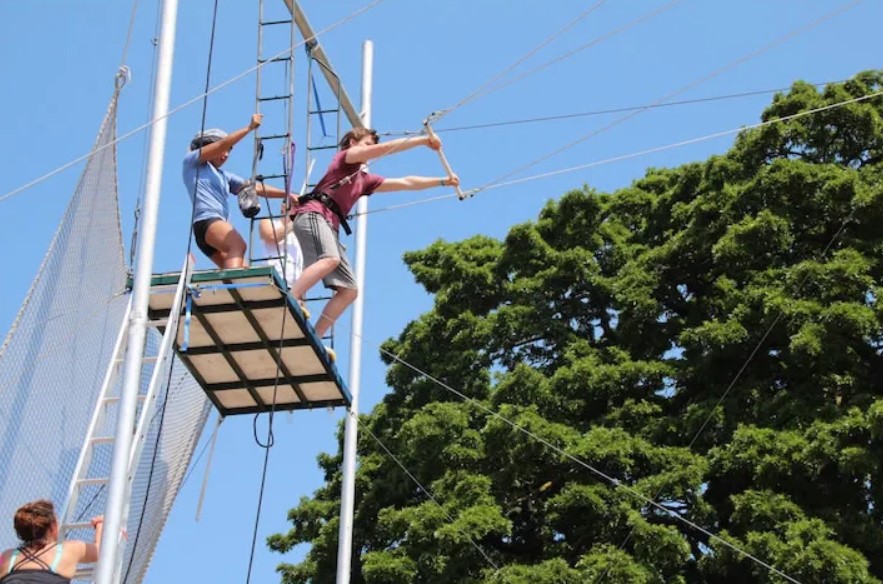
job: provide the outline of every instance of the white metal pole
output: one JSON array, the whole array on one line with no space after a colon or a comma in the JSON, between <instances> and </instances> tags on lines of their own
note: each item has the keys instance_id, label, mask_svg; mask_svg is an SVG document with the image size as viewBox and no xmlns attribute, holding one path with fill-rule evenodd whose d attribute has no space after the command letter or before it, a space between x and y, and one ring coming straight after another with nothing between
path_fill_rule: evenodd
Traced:
<instances>
[{"instance_id":1,"label":"white metal pole","mask_svg":"<svg viewBox=\"0 0 883 584\"><path fill-rule=\"evenodd\" d=\"M159 51L146 179L141 234L138 242L127 347L124 363L123 379L105 516L105 525L95 580L95 584L113 584L117 566L121 559L121 535L129 497L127 476L129 472L129 460L135 422L147 327L147 312L152 271L165 142L174 50L178 0L163 0Z\"/></svg>"},{"instance_id":2,"label":"white metal pole","mask_svg":"<svg viewBox=\"0 0 883 584\"><path fill-rule=\"evenodd\" d=\"M364 306L364 289L366 265L367 223L368 197L360 197L357 206L355 260L355 275L359 294L353 305L350 350L349 375L349 388L352 400L345 423L345 430L340 520L336 584L349 584L351 575L352 546L358 425ZM371 112L373 76L373 41L365 41L363 45L361 116L364 127L371 128Z\"/></svg>"}]
</instances>

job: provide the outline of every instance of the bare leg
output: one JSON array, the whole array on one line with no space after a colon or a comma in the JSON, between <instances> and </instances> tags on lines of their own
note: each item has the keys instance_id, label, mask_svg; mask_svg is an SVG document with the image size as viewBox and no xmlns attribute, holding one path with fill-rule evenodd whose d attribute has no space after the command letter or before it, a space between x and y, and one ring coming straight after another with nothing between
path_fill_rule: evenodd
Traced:
<instances>
[{"instance_id":1,"label":"bare leg","mask_svg":"<svg viewBox=\"0 0 883 584\"><path fill-rule=\"evenodd\" d=\"M231 224L224 221L215 221L208 228L205 235L206 242L218 251L210 258L220 267L226 269L243 267L246 244L244 240Z\"/></svg>"},{"instance_id":2,"label":"bare leg","mask_svg":"<svg viewBox=\"0 0 883 584\"><path fill-rule=\"evenodd\" d=\"M315 329L316 333L320 337L324 336L325 332L330 328L345 309L355 300L358 295L358 290L350 288L338 288L326 305L316 324Z\"/></svg>"},{"instance_id":3,"label":"bare leg","mask_svg":"<svg viewBox=\"0 0 883 584\"><path fill-rule=\"evenodd\" d=\"M335 257L329 257L320 259L304 269L300 276L295 282L291 289L291 293L297 300L303 300L307 292L323 278L336 269L340 262L340 259Z\"/></svg>"}]
</instances>

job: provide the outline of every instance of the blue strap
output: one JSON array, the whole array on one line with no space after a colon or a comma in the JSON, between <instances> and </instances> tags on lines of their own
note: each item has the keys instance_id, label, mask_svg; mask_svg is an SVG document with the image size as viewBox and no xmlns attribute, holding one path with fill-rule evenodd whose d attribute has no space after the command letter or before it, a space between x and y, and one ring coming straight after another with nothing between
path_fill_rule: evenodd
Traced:
<instances>
[{"instance_id":1,"label":"blue strap","mask_svg":"<svg viewBox=\"0 0 883 584\"><path fill-rule=\"evenodd\" d=\"M314 75L311 72L312 82L312 86L317 107L317 111L321 112L323 108L322 107L320 101L316 83ZM319 118L320 124L322 129L323 137L328 137L324 118L324 114L319 113Z\"/></svg>"},{"instance_id":2,"label":"blue strap","mask_svg":"<svg viewBox=\"0 0 883 584\"><path fill-rule=\"evenodd\" d=\"M62 555L62 548L63 544L61 543L56 546L56 553L53 561L50 566L50 570L57 573L57 567L61 559Z\"/></svg>"},{"instance_id":3,"label":"blue strap","mask_svg":"<svg viewBox=\"0 0 883 584\"><path fill-rule=\"evenodd\" d=\"M19 549L16 548L13 552L9 560L8 571L7 573L11 573L17 559L19 553Z\"/></svg>"}]
</instances>

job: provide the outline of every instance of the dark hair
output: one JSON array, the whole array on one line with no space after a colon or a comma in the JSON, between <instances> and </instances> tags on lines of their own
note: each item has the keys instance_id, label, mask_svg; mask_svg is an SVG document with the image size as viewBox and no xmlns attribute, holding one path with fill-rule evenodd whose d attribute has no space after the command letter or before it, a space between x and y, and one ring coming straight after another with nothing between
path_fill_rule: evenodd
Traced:
<instances>
[{"instance_id":1,"label":"dark hair","mask_svg":"<svg viewBox=\"0 0 883 584\"><path fill-rule=\"evenodd\" d=\"M53 502L41 499L24 505L17 510L14 517L14 527L17 535L25 546L37 543L44 543L50 530L56 523L56 519Z\"/></svg>"},{"instance_id":2,"label":"dark hair","mask_svg":"<svg viewBox=\"0 0 883 584\"><path fill-rule=\"evenodd\" d=\"M368 135L372 135L374 137L375 143L379 143L379 137L376 130L367 128L353 128L345 134L339 143L340 150L347 150L350 146L350 142L354 140L357 141Z\"/></svg>"}]
</instances>

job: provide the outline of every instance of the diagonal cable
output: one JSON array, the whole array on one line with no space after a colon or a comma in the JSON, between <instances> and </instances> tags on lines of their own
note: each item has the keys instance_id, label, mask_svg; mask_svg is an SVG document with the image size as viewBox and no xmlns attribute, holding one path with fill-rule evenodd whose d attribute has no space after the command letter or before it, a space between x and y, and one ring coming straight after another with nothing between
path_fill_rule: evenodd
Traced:
<instances>
[{"instance_id":1,"label":"diagonal cable","mask_svg":"<svg viewBox=\"0 0 883 584\"><path fill-rule=\"evenodd\" d=\"M604 4L608 0L599 0L562 28L548 37L538 45L504 69L493 76L481 86L452 106L443 110L437 115L436 120L480 97L484 95L487 89L497 81L511 71L575 26Z\"/></svg>"},{"instance_id":2,"label":"diagonal cable","mask_svg":"<svg viewBox=\"0 0 883 584\"><path fill-rule=\"evenodd\" d=\"M588 48L598 45L623 32L672 8L684 0L673 0L664 5L640 16L613 30L560 56L539 65L512 78L487 89L477 95L471 96L469 100L465 100L448 110L443 110L442 114L445 115L473 100L488 95L508 86L526 77L539 72L572 56Z\"/></svg>"},{"instance_id":3,"label":"diagonal cable","mask_svg":"<svg viewBox=\"0 0 883 584\"><path fill-rule=\"evenodd\" d=\"M653 499L641 493L633 487L624 483L547 440L454 388L389 351L378 345L379 351L404 366L446 390L452 393L471 405L508 425L512 428L541 443L561 456L582 467L604 480L616 488L622 489L636 498L689 527L720 543L738 554L753 561L773 573L795 584L802 584L797 580L718 535L658 503ZM367 340L363 337L359 337L362 341Z\"/></svg>"},{"instance_id":4,"label":"diagonal cable","mask_svg":"<svg viewBox=\"0 0 883 584\"><path fill-rule=\"evenodd\" d=\"M759 56L799 35L815 28L827 21L845 12L859 4L865 0L851 0L845 4L809 23L801 26L775 39L766 45L747 54L667 94L643 109L638 110L621 117L608 124L554 150L540 157L498 177L473 190L472 195L480 192L495 184L551 158L569 149L617 126L660 104L665 103L682 94L746 62Z\"/></svg>"},{"instance_id":5,"label":"diagonal cable","mask_svg":"<svg viewBox=\"0 0 883 584\"><path fill-rule=\"evenodd\" d=\"M174 108L162 116L141 125L109 142L82 155L29 182L14 189L0 196L1 203L89 158L96 153L115 145L139 133L161 120L169 117L198 102L208 95L212 94L242 79L271 62L292 53L294 49L303 46L308 42L346 23L379 4L385 0L373 0L373 1L322 30L310 39L301 41L291 47L275 55L266 61L249 68Z\"/></svg>"},{"instance_id":6,"label":"diagonal cable","mask_svg":"<svg viewBox=\"0 0 883 584\"><path fill-rule=\"evenodd\" d=\"M454 522L454 518L422 483L415 476L392 452L375 434L368 425L360 425L382 449L401 469L411 480L445 515L452 525ZM460 530L458 530L483 557L489 565L493 567L496 573L500 568L472 537ZM347 415L356 418L352 411L347 410Z\"/></svg>"},{"instance_id":7,"label":"diagonal cable","mask_svg":"<svg viewBox=\"0 0 883 584\"><path fill-rule=\"evenodd\" d=\"M760 128L816 114L852 104L883 96L883 90L866 95L854 98L785 116L689 139L626 154L521 178L494 184L484 190L490 190L538 180L636 158L699 143L749 130ZM398 210L457 197L456 193L447 194L369 210L367 214Z\"/></svg>"}]
</instances>

